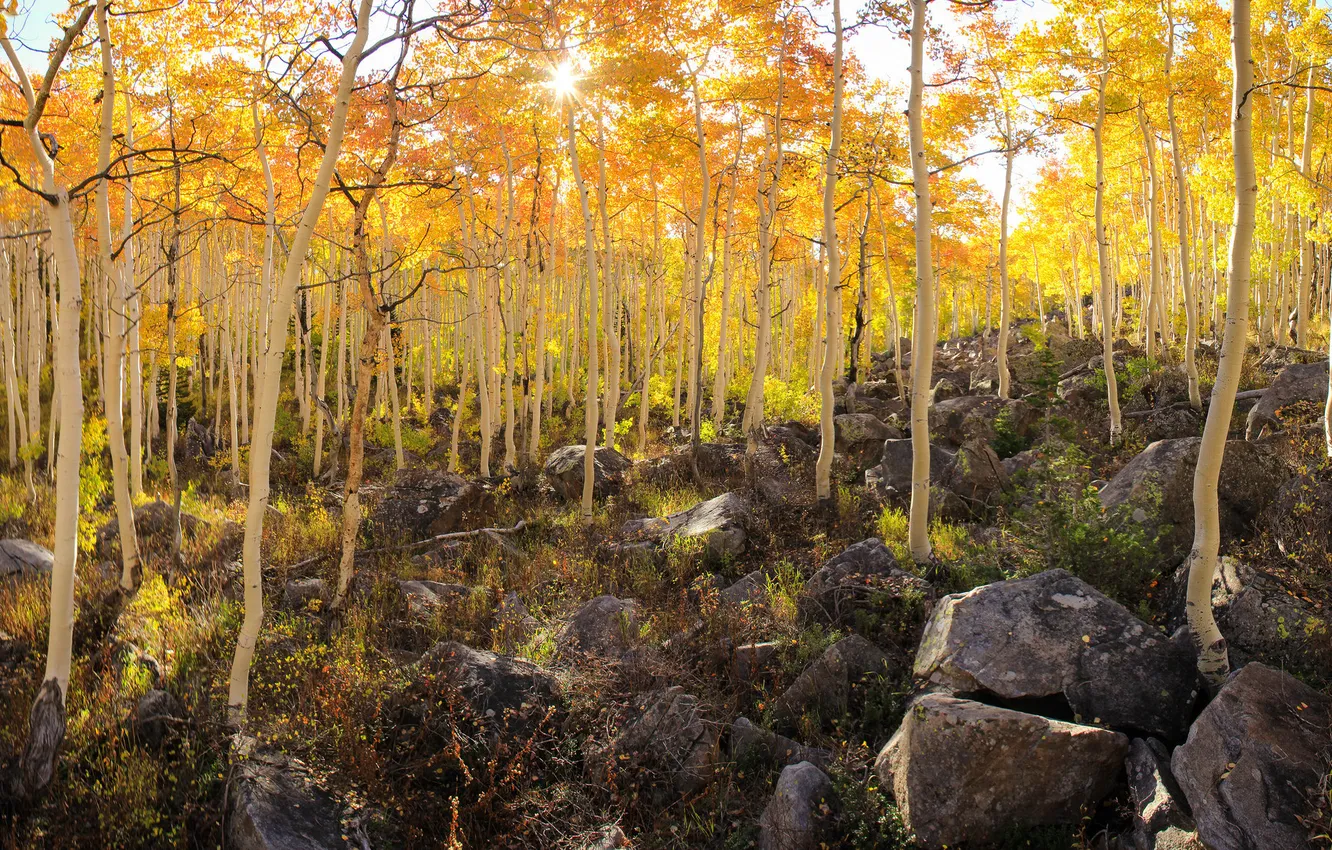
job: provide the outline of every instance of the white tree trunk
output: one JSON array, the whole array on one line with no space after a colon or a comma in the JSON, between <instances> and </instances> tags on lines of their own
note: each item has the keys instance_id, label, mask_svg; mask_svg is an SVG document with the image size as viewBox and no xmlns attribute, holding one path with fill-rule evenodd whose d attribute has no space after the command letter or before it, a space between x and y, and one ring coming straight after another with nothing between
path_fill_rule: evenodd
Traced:
<instances>
[{"instance_id":1,"label":"white tree trunk","mask_svg":"<svg viewBox=\"0 0 1332 850\"><path fill-rule=\"evenodd\" d=\"M820 449L816 463L816 498L821 502L832 500L831 473L834 451L834 403L833 392L834 372L840 359L841 339L840 283L841 271L837 241L835 212L838 160L840 152L843 90L843 30L840 15L840 0L832 0L835 32L833 70L833 105L830 132L830 141L825 164L825 181L823 199L823 233L827 259L825 344L819 380L820 400Z\"/></svg>"}]
</instances>

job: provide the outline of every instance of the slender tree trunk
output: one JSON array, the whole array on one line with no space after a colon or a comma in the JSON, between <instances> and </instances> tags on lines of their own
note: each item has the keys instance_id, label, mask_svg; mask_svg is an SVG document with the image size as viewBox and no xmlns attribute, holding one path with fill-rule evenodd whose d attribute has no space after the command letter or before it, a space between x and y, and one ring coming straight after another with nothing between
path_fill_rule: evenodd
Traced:
<instances>
[{"instance_id":1,"label":"slender tree trunk","mask_svg":"<svg viewBox=\"0 0 1332 850\"><path fill-rule=\"evenodd\" d=\"M825 163L825 181L823 199L823 233L827 259L826 331L823 361L819 379L820 399L820 449L816 463L816 497L822 504L832 500L831 472L834 452L834 412L833 382L841 345L840 268L835 217L837 174L840 151L843 90L843 31L840 13L840 0L833 0L835 35L833 65L833 105L830 132L830 140Z\"/></svg>"},{"instance_id":2,"label":"slender tree trunk","mask_svg":"<svg viewBox=\"0 0 1332 850\"><path fill-rule=\"evenodd\" d=\"M1111 317L1113 312L1110 308L1112 288L1109 259L1109 246L1104 224L1105 166L1104 144L1105 98L1109 75L1110 57L1103 22L1099 22L1102 47L1102 66L1098 81L1097 115L1095 127L1096 169L1095 221L1100 292L1103 305L1101 313L1103 367L1106 378L1109 413L1109 440L1111 445L1116 445L1122 431L1122 424L1114 362L1114 327ZM1150 326L1147 333L1150 340L1151 332Z\"/></svg>"},{"instance_id":3,"label":"slender tree trunk","mask_svg":"<svg viewBox=\"0 0 1332 850\"><path fill-rule=\"evenodd\" d=\"M1174 48L1174 24L1169 0L1166 5L1169 36L1166 59L1167 111L1171 137L1172 156L1177 198L1177 227L1179 242L1179 272L1183 293L1186 318L1186 333L1184 357L1190 405L1197 411L1202 409L1196 360L1198 312L1190 266L1189 211L1189 193L1184 171L1182 146L1174 109L1174 93L1171 76Z\"/></svg>"},{"instance_id":4,"label":"slender tree trunk","mask_svg":"<svg viewBox=\"0 0 1332 850\"><path fill-rule=\"evenodd\" d=\"M928 181L929 171L925 156L923 124L923 55L926 30L927 0L912 0L910 89L908 111L909 141L916 209L915 233L916 249L916 314L914 322L912 356L911 435L913 455L911 496L908 535L912 558L919 563L928 561L932 553L928 532L930 488L930 440L928 418L936 328L933 273L931 253L931 224L932 208Z\"/></svg>"},{"instance_id":5,"label":"slender tree trunk","mask_svg":"<svg viewBox=\"0 0 1332 850\"><path fill-rule=\"evenodd\" d=\"M1006 140L1004 189L1001 203L999 257L1000 287L1000 312L996 362L998 377L998 397L1007 399L1010 391L1010 378L1008 366L1008 346L1010 318L1010 283L1008 263L1008 215L1010 202L1014 153L1014 143L1011 120L1006 117L1007 136Z\"/></svg>"},{"instance_id":6,"label":"slender tree trunk","mask_svg":"<svg viewBox=\"0 0 1332 850\"><path fill-rule=\"evenodd\" d=\"M1234 224L1230 248L1225 332L1194 478L1195 535L1189 562L1186 610L1189 626L1199 653L1198 668L1204 678L1217 687L1225 680L1229 666L1226 642L1217 627L1212 610L1212 589L1220 543L1218 484L1247 337L1251 255L1258 189L1253 156L1252 123L1253 71L1250 42L1251 18L1249 0L1232 0L1232 37L1234 84L1232 104L1232 132L1234 156L1235 192Z\"/></svg>"},{"instance_id":7,"label":"slender tree trunk","mask_svg":"<svg viewBox=\"0 0 1332 850\"><path fill-rule=\"evenodd\" d=\"M368 34L371 0L359 0L356 22L356 34L343 57L342 68L321 162L308 201L293 238L283 276L273 301L266 348L262 351L262 380L256 392L253 439L249 467L250 486L242 558L244 589L244 617L238 636L230 677L228 703L233 724L243 726L248 702L250 669L263 618L261 556L260 548L269 499L269 474L275 420L287 326L314 228L322 211L342 142L357 68Z\"/></svg>"},{"instance_id":8,"label":"slender tree trunk","mask_svg":"<svg viewBox=\"0 0 1332 850\"><path fill-rule=\"evenodd\" d=\"M595 478L595 455L598 420L598 345L596 329L597 303L597 263L594 224L589 204L587 187L580 170L573 102L568 105L567 125L569 153L572 173L578 190L584 227L584 245L588 276L587 337L586 341L588 361L585 394L585 409L584 428L585 440L583 489L581 503L581 514L584 525L590 526L593 521L593 502Z\"/></svg>"}]
</instances>

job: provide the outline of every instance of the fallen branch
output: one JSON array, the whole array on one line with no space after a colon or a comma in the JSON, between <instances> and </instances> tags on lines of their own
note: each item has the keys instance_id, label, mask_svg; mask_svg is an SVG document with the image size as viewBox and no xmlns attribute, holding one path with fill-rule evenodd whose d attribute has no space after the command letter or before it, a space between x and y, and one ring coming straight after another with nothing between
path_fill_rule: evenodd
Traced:
<instances>
[{"instance_id":1,"label":"fallen branch","mask_svg":"<svg viewBox=\"0 0 1332 850\"><path fill-rule=\"evenodd\" d=\"M1124 413L1122 417L1133 419L1149 417L1156 413L1180 409L1187 409L1192 405L1187 401L1181 401L1162 408L1153 408L1145 410ZM1237 393L1234 399L1235 403L1259 399L1266 392L1265 388ZM1210 404L1210 396L1203 399L1205 406Z\"/></svg>"},{"instance_id":2,"label":"fallen branch","mask_svg":"<svg viewBox=\"0 0 1332 850\"><path fill-rule=\"evenodd\" d=\"M356 553L356 557L410 550L447 541L486 535L513 534L525 530L527 526L526 520L521 520L510 528L490 527L481 528L465 531L444 533L412 543L361 550ZM327 558L332 557L334 553L323 553L287 566L285 570L291 570L311 565Z\"/></svg>"}]
</instances>

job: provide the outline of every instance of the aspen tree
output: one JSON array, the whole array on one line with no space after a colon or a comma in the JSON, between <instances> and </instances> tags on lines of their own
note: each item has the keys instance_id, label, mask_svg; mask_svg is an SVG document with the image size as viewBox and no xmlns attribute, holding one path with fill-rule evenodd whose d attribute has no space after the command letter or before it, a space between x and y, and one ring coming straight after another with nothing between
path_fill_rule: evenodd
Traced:
<instances>
[{"instance_id":1,"label":"aspen tree","mask_svg":"<svg viewBox=\"0 0 1332 850\"><path fill-rule=\"evenodd\" d=\"M1188 192L1183 161L1182 144L1174 110L1175 93L1171 78L1175 40L1174 23L1170 0L1165 0L1168 36L1165 65L1167 92L1167 112L1171 138L1172 157L1177 197L1177 228L1179 243L1179 271L1183 292L1186 317L1186 333L1184 357L1190 407L1196 410L1202 409L1196 360L1197 336L1197 300L1190 267L1189 210Z\"/></svg>"},{"instance_id":2,"label":"aspen tree","mask_svg":"<svg viewBox=\"0 0 1332 850\"><path fill-rule=\"evenodd\" d=\"M110 166L111 144L114 127L115 82L111 43L105 2L98 2L96 9L102 68L101 120L98 155L98 171L100 175L96 191L96 226L102 273L110 280L109 297L108 335L104 348L105 368L104 393L109 448L112 461L112 481L121 553L120 588L125 591L133 590L139 563L139 555L129 477L129 460L124 438L123 405L124 316L125 294L134 284L126 278L124 266L115 266L112 257L108 170Z\"/></svg>"},{"instance_id":3,"label":"aspen tree","mask_svg":"<svg viewBox=\"0 0 1332 850\"><path fill-rule=\"evenodd\" d=\"M836 204L835 194L840 151L843 89L843 31L840 13L840 0L833 0L834 32L833 80L833 102L829 145L826 158L823 198L823 233L828 272L824 305L826 334L822 366L819 377L820 407L820 449L816 462L816 497L822 504L832 500L831 473L834 450L834 417L833 378L841 346L840 273L835 216Z\"/></svg>"},{"instance_id":4,"label":"aspen tree","mask_svg":"<svg viewBox=\"0 0 1332 850\"><path fill-rule=\"evenodd\" d=\"M912 16L910 35L911 64L908 108L909 148L912 165L913 190L916 200L915 240L916 244L916 312L913 326L911 410L912 470L912 487L908 523L909 546L913 559L919 563L930 560L931 550L928 531L930 488L929 408L936 327L933 272L931 253L931 218L932 208L928 181L929 171L925 157L923 119L923 58L928 0L911 0Z\"/></svg>"},{"instance_id":5,"label":"aspen tree","mask_svg":"<svg viewBox=\"0 0 1332 850\"><path fill-rule=\"evenodd\" d=\"M589 204L588 190L580 168L578 150L573 97L569 96L567 111L567 139L571 170L578 191L584 227L584 246L588 279L587 324L587 361L584 432L585 439L584 462L584 477L581 504L581 514L584 525L591 526L593 519L593 501L595 478L595 451L597 442L598 410L598 348L596 328L597 306L597 263L594 224Z\"/></svg>"},{"instance_id":6,"label":"aspen tree","mask_svg":"<svg viewBox=\"0 0 1332 850\"><path fill-rule=\"evenodd\" d=\"M29 735L20 759L19 796L29 796L43 790L54 777L55 763L67 726L65 713L72 659L76 569L78 550L79 491L83 402L78 346L82 299L79 262L67 188L58 182L54 162L44 143L38 126L47 106L55 79L76 38L85 28L94 10L85 5L51 51L47 72L35 90L6 32L0 29L0 44L14 72L26 106L23 127L41 183L41 193L52 245L59 288L59 317L55 345L55 391L62 399L55 476L56 503L46 666L29 718ZM106 0L96 3L104 16ZM36 383L37 376L29 373L29 383Z\"/></svg>"},{"instance_id":7,"label":"aspen tree","mask_svg":"<svg viewBox=\"0 0 1332 850\"><path fill-rule=\"evenodd\" d=\"M243 725L248 701L250 668L263 619L261 556L260 547L269 497L269 473L283 355L286 344L286 330L314 228L322 211L342 143L357 68L368 34L371 0L359 0L355 36L343 56L341 73L320 165L295 234L268 321L266 344L262 351L262 380L256 390L253 436L249 464L249 497L242 554L244 593L244 617L238 636L230 677L228 701L233 725Z\"/></svg>"},{"instance_id":8,"label":"aspen tree","mask_svg":"<svg viewBox=\"0 0 1332 850\"><path fill-rule=\"evenodd\" d=\"M1251 23L1250 0L1232 0L1232 50L1233 58L1232 133L1234 156L1235 200L1228 269L1226 319L1217 372L1198 455L1193 488L1195 533L1189 558L1186 609L1188 622L1198 653L1198 670L1214 687L1223 682L1230 668L1226 643L1217 626L1212 609L1212 592L1220 541L1218 484L1247 338L1251 258L1258 188L1253 155L1252 122L1253 65L1251 58Z\"/></svg>"},{"instance_id":9,"label":"aspen tree","mask_svg":"<svg viewBox=\"0 0 1332 850\"><path fill-rule=\"evenodd\" d=\"M1103 20L1098 20L1102 48L1101 65L1098 77L1096 122L1094 128L1094 139L1096 155L1095 234L1097 250L1100 296L1102 303L1101 322L1103 368L1106 379L1109 414L1109 440L1112 446L1116 444L1122 432L1122 424L1114 359L1114 326L1111 319L1112 311L1108 308L1112 295L1112 286L1109 259L1109 247L1104 224L1105 169L1104 136L1106 90L1108 83L1110 58Z\"/></svg>"}]
</instances>

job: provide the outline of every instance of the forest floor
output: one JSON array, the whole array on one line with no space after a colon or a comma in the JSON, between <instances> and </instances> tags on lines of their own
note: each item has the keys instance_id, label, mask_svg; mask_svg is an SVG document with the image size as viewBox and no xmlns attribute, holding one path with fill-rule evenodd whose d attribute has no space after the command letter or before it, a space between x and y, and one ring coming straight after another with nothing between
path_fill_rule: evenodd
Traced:
<instances>
[{"instance_id":1,"label":"forest floor","mask_svg":"<svg viewBox=\"0 0 1332 850\"><path fill-rule=\"evenodd\" d=\"M1097 356L1100 346L1052 331L1017 337L1013 367L1036 417L1022 430L997 423L989 441L999 459L1026 458L996 491L933 519L930 532L936 562L923 570L910 562L903 500L866 487L863 464L838 456L835 510L814 504L813 454L771 441L759 468L747 472L734 422L722 429L696 479L685 457L688 438L654 420L647 446L615 494L600 500L590 525L533 470L479 482L475 416L464 419L463 475L482 489L468 504L465 527L523 528L365 556L341 628L330 629L324 606L336 576L341 494L313 478L311 440L290 417L281 423L263 548L266 621L251 678L249 729L256 747L281 757L332 802L351 847L592 847L615 824L636 847L736 849L760 845L759 821L782 771L754 752L734 757L728 743L738 716L824 751L834 794L829 847L909 849L914 843L872 764L920 686L910 672L922 630L936 599L988 583L1062 567L1163 629L1178 624L1177 559L1163 553L1164 528L1153 534L1100 505L1096 493L1153 440L1200 435L1201 416L1175 416L1185 388L1178 367L1152 362L1127 346L1119 383L1127 430L1120 445L1107 444L1105 401L1061 401L1058 377ZM52 790L33 805L0 811L0 847L223 847L237 768L225 715L228 674L241 612L237 557L245 503L221 453L183 459L184 546L177 565L159 499L171 504L161 460L152 463L139 532L146 553L141 587L111 610L119 545L97 530L114 518L107 480L86 472L78 619L66 739ZM1332 575L1326 549L1332 490L1317 403L1283 408L1282 431L1266 440L1305 494L1255 517L1222 551L1271 579L1315 615L1302 631L1250 653L1326 692L1332 679L1325 614L1332 602ZM0 579L0 767L10 768L24 744L29 706L41 677L47 618L45 581ZM421 657L445 640L526 660L553 682L548 700L499 723L430 682ZM718 742L706 783L679 782L679 766L654 763L627 744L648 696L677 685ZM683 537L647 554L615 547L625 521L673 514L730 491L746 499L743 547L720 554ZM842 713L785 711L784 693L826 649L851 633L865 637L889 657L888 673L854 689ZM870 588L849 613L811 615L805 584L837 554L868 538L880 538L914 580ZM1133 813L1123 782L1078 823L1023 830L992 845L1013 848L1118 847ZM396 481L391 433L381 425L368 449L366 549L392 549L430 536L387 524L375 510ZM40 481L32 504L21 474L0 476L0 536L51 545L52 490ZM590 600L605 595L635 603L617 608L619 652L591 654L569 650L570 619ZM425 420L417 402L404 416L410 468L446 468L451 418ZM544 425L541 455L581 441L582 412L559 405ZM942 344L939 374L980 373L980 339ZM1246 358L1243 390L1267 386L1280 365L1255 348ZM156 724L134 720L143 696L156 688L181 700ZM769 643L758 668L737 676L735 648ZM409 594L401 581L438 582L429 598ZM744 601L724 591L758 571ZM1200 363L1205 394L1216 365L1204 355ZM493 466L503 458L503 438L494 440ZM1231 436L1243 437L1242 411Z\"/></svg>"}]
</instances>

